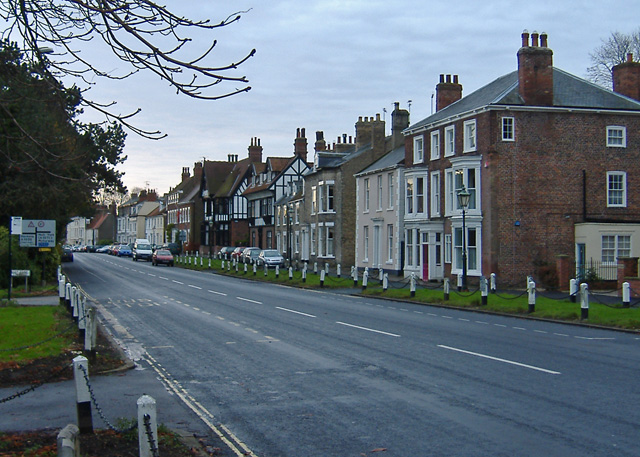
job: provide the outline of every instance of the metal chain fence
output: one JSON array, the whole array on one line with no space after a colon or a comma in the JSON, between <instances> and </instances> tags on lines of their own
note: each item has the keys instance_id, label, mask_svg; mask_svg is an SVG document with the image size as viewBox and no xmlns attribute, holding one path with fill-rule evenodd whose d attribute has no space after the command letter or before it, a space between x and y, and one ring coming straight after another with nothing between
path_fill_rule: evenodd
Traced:
<instances>
[{"instance_id":1,"label":"metal chain fence","mask_svg":"<svg viewBox=\"0 0 640 457\"><path fill-rule=\"evenodd\" d=\"M37 383L32 384L31 386L25 389L7 397L0 399L0 404L19 398L33 391L47 383L57 377L67 369L71 368L73 364L68 364L58 369L53 371L48 377Z\"/></svg>"}]
</instances>

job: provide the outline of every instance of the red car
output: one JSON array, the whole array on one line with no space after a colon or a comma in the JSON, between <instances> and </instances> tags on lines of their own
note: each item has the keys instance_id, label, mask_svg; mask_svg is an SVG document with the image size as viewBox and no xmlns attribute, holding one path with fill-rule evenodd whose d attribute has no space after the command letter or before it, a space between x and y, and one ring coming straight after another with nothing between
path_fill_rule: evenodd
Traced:
<instances>
[{"instance_id":1,"label":"red car","mask_svg":"<svg viewBox=\"0 0 640 457\"><path fill-rule=\"evenodd\" d=\"M156 266L160 264L165 264L171 267L175 266L174 265L174 258L170 251L165 249L157 249L152 255L152 266Z\"/></svg>"}]
</instances>

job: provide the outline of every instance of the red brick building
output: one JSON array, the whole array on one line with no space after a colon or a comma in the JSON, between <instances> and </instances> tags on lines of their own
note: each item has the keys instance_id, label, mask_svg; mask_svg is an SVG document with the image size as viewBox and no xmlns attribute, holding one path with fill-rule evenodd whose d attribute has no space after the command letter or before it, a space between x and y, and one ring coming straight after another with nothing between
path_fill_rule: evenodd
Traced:
<instances>
[{"instance_id":1,"label":"red brick building","mask_svg":"<svg viewBox=\"0 0 640 457\"><path fill-rule=\"evenodd\" d=\"M437 88L436 113L405 129L405 274L414 272L424 279L441 279L462 272L463 241L466 245L468 276L479 277L496 273L501 284L524 284L527 274L548 285L557 283L556 258L562 254L577 265L574 274L584 275L589 261L614 265L617 257L640 256L640 63L629 61L614 68L614 91L607 90L554 67L552 50L547 46L547 35L522 33L522 46L517 53L517 70L501 77L463 98L458 76L441 76ZM462 215L456 195L464 188L471 194L466 212L464 237Z\"/></svg>"}]
</instances>

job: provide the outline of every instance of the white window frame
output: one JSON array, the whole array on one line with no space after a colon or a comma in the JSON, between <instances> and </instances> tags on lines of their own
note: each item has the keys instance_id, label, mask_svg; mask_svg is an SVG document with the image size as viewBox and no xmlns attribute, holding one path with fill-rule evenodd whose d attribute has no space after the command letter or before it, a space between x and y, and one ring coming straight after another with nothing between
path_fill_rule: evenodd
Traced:
<instances>
[{"instance_id":1,"label":"white window frame","mask_svg":"<svg viewBox=\"0 0 640 457\"><path fill-rule=\"evenodd\" d=\"M413 214L414 210L414 205L413 207L414 202L413 200L415 192L414 189L414 181L413 177L407 177L405 181L405 214Z\"/></svg>"},{"instance_id":2,"label":"white window frame","mask_svg":"<svg viewBox=\"0 0 640 457\"><path fill-rule=\"evenodd\" d=\"M626 148L626 126L615 126L607 126L606 131L606 143L607 147L618 148Z\"/></svg>"},{"instance_id":3,"label":"white window frame","mask_svg":"<svg viewBox=\"0 0 640 457\"><path fill-rule=\"evenodd\" d=\"M394 228L393 224L388 224L387 227L387 244L388 242L387 257L388 255L387 263L392 263L393 261L394 243Z\"/></svg>"},{"instance_id":4,"label":"white window frame","mask_svg":"<svg viewBox=\"0 0 640 457\"><path fill-rule=\"evenodd\" d=\"M382 175L378 175L377 177L378 191L377 199L378 203L377 208L378 211L382 211L383 202L383 179Z\"/></svg>"},{"instance_id":5,"label":"white window frame","mask_svg":"<svg viewBox=\"0 0 640 457\"><path fill-rule=\"evenodd\" d=\"M370 208L370 181L369 177L364 179L364 184L363 188L364 196L363 200L364 204L364 211L365 213L369 212Z\"/></svg>"},{"instance_id":6,"label":"white window frame","mask_svg":"<svg viewBox=\"0 0 640 457\"><path fill-rule=\"evenodd\" d=\"M394 184L395 186L394 179L394 174L395 173L391 172L387 174L388 178L388 209L393 209L394 207L394 198L395 200L394 191Z\"/></svg>"},{"instance_id":7,"label":"white window frame","mask_svg":"<svg viewBox=\"0 0 640 457\"><path fill-rule=\"evenodd\" d=\"M413 164L420 164L424 162L424 137L421 133L420 135L416 135L413 139Z\"/></svg>"},{"instance_id":8,"label":"white window frame","mask_svg":"<svg viewBox=\"0 0 640 457\"><path fill-rule=\"evenodd\" d=\"M501 121L501 135L502 141L507 142L511 142L515 141L515 117L503 117Z\"/></svg>"},{"instance_id":9,"label":"white window frame","mask_svg":"<svg viewBox=\"0 0 640 457\"><path fill-rule=\"evenodd\" d=\"M463 153L474 152L477 150L477 124L475 119L464 121L463 127L464 137Z\"/></svg>"},{"instance_id":10,"label":"white window frame","mask_svg":"<svg viewBox=\"0 0 640 457\"><path fill-rule=\"evenodd\" d=\"M430 136L431 140L430 143L431 147L430 152L430 160L436 160L440 158L440 134L439 129L431 132Z\"/></svg>"},{"instance_id":11,"label":"white window frame","mask_svg":"<svg viewBox=\"0 0 640 457\"><path fill-rule=\"evenodd\" d=\"M369 226L364 226L363 229L363 248L364 254L363 263L368 263L369 261Z\"/></svg>"},{"instance_id":12,"label":"white window frame","mask_svg":"<svg viewBox=\"0 0 640 457\"><path fill-rule=\"evenodd\" d=\"M632 238L630 234L617 234L610 233L601 235L601 262L609 264L615 264L618 258L630 256L632 251ZM613 241L613 244L605 246L605 238L609 241ZM613 260L609 259L613 255ZM605 255L605 250L608 253ZM611 253L608 251L614 251Z\"/></svg>"},{"instance_id":13,"label":"white window frame","mask_svg":"<svg viewBox=\"0 0 640 457\"><path fill-rule=\"evenodd\" d=\"M436 171L431 173L430 180L430 213L431 217L439 217L441 213L440 171Z\"/></svg>"},{"instance_id":14,"label":"white window frame","mask_svg":"<svg viewBox=\"0 0 640 457\"><path fill-rule=\"evenodd\" d=\"M455 155L455 126L453 125L445 128L444 132L445 136L444 141L445 141L444 150L444 156L449 157Z\"/></svg>"},{"instance_id":15,"label":"white window frame","mask_svg":"<svg viewBox=\"0 0 640 457\"><path fill-rule=\"evenodd\" d=\"M607 201L607 207L627 207L627 176L626 172L618 171L611 171L607 173L606 189ZM612 178L621 178L620 182L622 185L620 189L616 188L612 188ZM618 197L617 193L621 193L619 197L620 202L618 202ZM612 202L613 197L616 201ZM614 196L614 192L616 193Z\"/></svg>"},{"instance_id":16,"label":"white window frame","mask_svg":"<svg viewBox=\"0 0 640 457\"><path fill-rule=\"evenodd\" d=\"M311 214L316 214L317 210L317 187L312 185L311 190Z\"/></svg>"},{"instance_id":17,"label":"white window frame","mask_svg":"<svg viewBox=\"0 0 640 457\"><path fill-rule=\"evenodd\" d=\"M416 186L415 184L414 200L415 198L414 206L416 214L424 214L426 211L426 204L425 191L427 179L423 176L416 176L415 179Z\"/></svg>"}]
</instances>

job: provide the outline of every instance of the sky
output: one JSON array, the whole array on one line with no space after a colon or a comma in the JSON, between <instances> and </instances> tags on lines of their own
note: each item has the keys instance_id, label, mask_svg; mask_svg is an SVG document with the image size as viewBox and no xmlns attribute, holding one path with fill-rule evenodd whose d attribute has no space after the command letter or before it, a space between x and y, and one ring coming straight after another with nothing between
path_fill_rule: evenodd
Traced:
<instances>
[{"instance_id":1,"label":"sky","mask_svg":"<svg viewBox=\"0 0 640 457\"><path fill-rule=\"evenodd\" d=\"M386 120L388 134L394 102L409 110L411 125L432 114L434 90L441 74L458 75L465 96L505 74L517 69L517 56L523 30L547 32L555 66L583 78L591 63L589 54L615 31L630 34L640 29L640 3L636 0L611 0L607 2L556 0L521 1L505 0L444 2L428 0L238 0L233 2L213 0L167 0L168 9L180 15L217 22L237 11L246 11L239 22L207 33L191 33L193 49L199 50L218 39L213 61L222 64L238 61L254 48L257 54L241 66L235 76L247 76L251 91L216 101L202 101L179 95L157 76L139 73L122 81L97 81L87 96L97 102L117 101L117 110L123 113L142 110L133 120L137 127L161 131L168 136L161 140L149 140L128 132L125 150L128 160L118 167L128 188L148 188L163 194L180 182L183 167L193 168L195 162L206 160L226 160L230 153L245 159L252 138L259 138L263 149L263 160L269 157L291 157L297 128L305 128L309 146L309 160L313 160L313 146L316 131L322 131L330 144L343 134L354 135L357 118L379 115ZM104 60L115 71L124 70L124 64L110 60L104 50L89 50L84 58ZM99 120L94 113L86 112L85 121ZM243 88L243 84L230 83L222 89Z\"/></svg>"}]
</instances>

